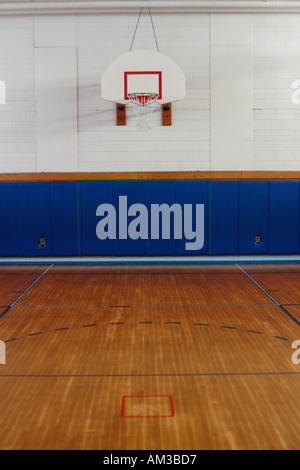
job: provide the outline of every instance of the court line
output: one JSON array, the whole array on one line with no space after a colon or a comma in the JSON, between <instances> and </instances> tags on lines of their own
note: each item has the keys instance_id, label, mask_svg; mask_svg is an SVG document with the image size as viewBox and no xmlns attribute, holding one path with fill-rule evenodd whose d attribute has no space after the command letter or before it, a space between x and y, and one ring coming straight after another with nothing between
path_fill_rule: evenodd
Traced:
<instances>
[{"instance_id":1,"label":"court line","mask_svg":"<svg viewBox=\"0 0 300 470\"><path fill-rule=\"evenodd\" d=\"M145 272L140 272L138 271L133 273L125 272L118 272L114 271L108 272L109 271L101 272L64 272L60 272L50 273L49 276L59 276L66 275L70 276L81 275L126 275L130 276L131 275L181 275L185 274L192 275L240 275L240 272L232 272L228 271L224 272L208 272L210 271L202 272L168 272L164 273L158 272L153 272L149 273ZM298 271L253 271L252 274L294 274L292 275L300 274L300 270ZM33 272L27 273L14 273L2 272L0 267L0 276L32 276L38 273ZM52 266L57 266L56 264Z\"/></svg>"},{"instance_id":2,"label":"court line","mask_svg":"<svg viewBox=\"0 0 300 470\"><path fill-rule=\"evenodd\" d=\"M245 376L288 376L286 375L295 376L300 375L300 372L249 372L241 373L238 372L234 373L190 373L158 374L39 374L0 374L0 379L3 378L103 378L126 377L225 377L229 376L230 377L234 376L238 377Z\"/></svg>"},{"instance_id":3,"label":"court line","mask_svg":"<svg viewBox=\"0 0 300 470\"><path fill-rule=\"evenodd\" d=\"M139 275L137 276L150 275L160 275L164 276L168 275L239 275L240 277L241 273L239 272L164 272L166 273L158 272L109 272L59 272L48 274L51 276L57 276L68 275L72 276L79 275L96 275L96 276L100 275L107 276L112 275L119 276L123 275L130 276ZM3 275L7 275L4 272Z\"/></svg>"},{"instance_id":4,"label":"court line","mask_svg":"<svg viewBox=\"0 0 300 470\"><path fill-rule=\"evenodd\" d=\"M291 320L299 326L300 326L300 322L281 304L273 297L253 278L240 266L237 264L235 265L242 271L243 271L246 276L263 292L283 311Z\"/></svg>"},{"instance_id":5,"label":"court line","mask_svg":"<svg viewBox=\"0 0 300 470\"><path fill-rule=\"evenodd\" d=\"M17 299L6 308L0 315L0 319L12 308L13 308L16 303L35 285L53 266L53 264L47 268L25 291L23 291L21 295L17 297Z\"/></svg>"},{"instance_id":6,"label":"court line","mask_svg":"<svg viewBox=\"0 0 300 470\"><path fill-rule=\"evenodd\" d=\"M66 275L70 276L83 275L96 275L94 276L103 275L114 275L118 276L125 275L129 275L127 276L134 275L181 275L185 274L192 275L203 275L201 274L208 275L241 275L241 272L229 272L231 271L223 272L183 272L185 271L179 272L164 272L166 273L158 272L138 272L140 271L132 272L119 272L113 271L93 272L74 272L60 271L58 272L50 273L49 276L59 276ZM8 273L0 271L0 276L32 276L39 273ZM273 272L265 272L262 274L273 274ZM275 274L290 274L289 272L287 273L282 272L278 273ZM292 272L295 274L300 274L300 270L299 272Z\"/></svg>"},{"instance_id":7,"label":"court line","mask_svg":"<svg viewBox=\"0 0 300 470\"><path fill-rule=\"evenodd\" d=\"M198 304L194 305L135 305L127 306L118 305L114 306L106 305L81 305L83 306L77 305L74 306L70 305L16 305L12 308L86 308L93 308L97 309L106 308L185 308L189 307L193 308L200 307L256 307L265 307L274 308L273 304L222 304L218 305L210 304Z\"/></svg>"},{"instance_id":8,"label":"court line","mask_svg":"<svg viewBox=\"0 0 300 470\"><path fill-rule=\"evenodd\" d=\"M194 323L194 326L203 326L207 327L211 326L228 330L238 330L238 327L228 326L220 325L222 326L215 325L211 325L207 323ZM73 330L73 328L67 327L57 328L52 331L51 332L63 331L64 330ZM127 322L111 322L103 325L125 325ZM80 325L82 328L89 327L95 327L99 325L95 323L93 324ZM278 339L286 341L290 341L287 338L279 336L273 336L272 338ZM265 333L254 330L248 330L247 333L255 333L261 335ZM40 331L35 333L28 334L29 338L30 337L43 334L44 333ZM141 321L135 324L153 324L153 321ZM175 324L182 325L182 323L177 321L178 322L172 321L167 321L166 324ZM12 341L16 341L18 339L23 339L21 338L12 338L3 342L8 343ZM51 331L46 331L45 334L49 333Z\"/></svg>"}]
</instances>

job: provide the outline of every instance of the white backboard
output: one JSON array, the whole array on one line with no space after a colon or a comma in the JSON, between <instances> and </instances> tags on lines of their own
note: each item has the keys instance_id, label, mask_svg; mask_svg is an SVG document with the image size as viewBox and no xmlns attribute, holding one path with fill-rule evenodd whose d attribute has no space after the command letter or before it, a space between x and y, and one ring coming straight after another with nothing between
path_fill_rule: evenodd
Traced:
<instances>
[{"instance_id":1,"label":"white backboard","mask_svg":"<svg viewBox=\"0 0 300 470\"><path fill-rule=\"evenodd\" d=\"M162 104L180 100L184 98L185 94L185 78L183 73L176 63L168 57L156 51L144 50L136 50L124 54L120 56L111 63L104 72L101 78L101 92L103 99L126 105L128 101L128 93L158 93L158 103Z\"/></svg>"}]
</instances>

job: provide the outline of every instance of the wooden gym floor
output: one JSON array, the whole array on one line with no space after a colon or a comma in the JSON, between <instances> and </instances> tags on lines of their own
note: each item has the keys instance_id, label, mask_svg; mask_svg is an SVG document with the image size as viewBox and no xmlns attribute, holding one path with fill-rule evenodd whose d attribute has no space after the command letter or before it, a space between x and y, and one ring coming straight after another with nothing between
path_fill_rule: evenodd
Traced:
<instances>
[{"instance_id":1,"label":"wooden gym floor","mask_svg":"<svg viewBox=\"0 0 300 470\"><path fill-rule=\"evenodd\" d=\"M292 342L300 338L300 265L258 265L50 266L0 266L0 339L6 341L7 365L0 365L0 449L148 449L152 450L235 449L300 449L300 408L299 395L300 365L292 365Z\"/></svg>"}]
</instances>

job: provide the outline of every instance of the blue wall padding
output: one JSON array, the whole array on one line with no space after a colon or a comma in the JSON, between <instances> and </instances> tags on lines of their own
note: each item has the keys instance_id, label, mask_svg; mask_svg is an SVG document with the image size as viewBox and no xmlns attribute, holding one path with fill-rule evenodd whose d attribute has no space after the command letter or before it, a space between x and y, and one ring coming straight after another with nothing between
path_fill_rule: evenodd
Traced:
<instances>
[{"instance_id":1,"label":"blue wall padding","mask_svg":"<svg viewBox=\"0 0 300 470\"><path fill-rule=\"evenodd\" d=\"M2 183L0 186L0 256L6 257L7 256L20 256L20 234L19 211L19 183Z\"/></svg>"},{"instance_id":2,"label":"blue wall padding","mask_svg":"<svg viewBox=\"0 0 300 470\"><path fill-rule=\"evenodd\" d=\"M196 231L196 204L204 204L204 245L202 249L196 250L186 250L186 244L196 240L189 240L185 237L181 240L176 240L176 254L181 255L188 254L192 255L207 254L207 246L209 242L209 182L205 181L176 181L176 198L175 196L176 203L180 204L182 208L182 232L184 237L184 204L193 204L193 223L192 230Z\"/></svg>"},{"instance_id":3,"label":"blue wall padding","mask_svg":"<svg viewBox=\"0 0 300 470\"><path fill-rule=\"evenodd\" d=\"M269 184L269 254L294 254L299 252L299 181L271 181Z\"/></svg>"},{"instance_id":4,"label":"blue wall padding","mask_svg":"<svg viewBox=\"0 0 300 470\"><path fill-rule=\"evenodd\" d=\"M51 183L51 223L52 245L52 256L74 256L79 255L80 249L80 239L78 227L78 224L80 220L78 203L79 195L79 185L75 182L60 182L56 183Z\"/></svg>"},{"instance_id":5,"label":"blue wall padding","mask_svg":"<svg viewBox=\"0 0 300 470\"><path fill-rule=\"evenodd\" d=\"M144 181L118 181L113 184L113 203L115 207L119 207L119 196L127 196L127 211L131 205L139 203L144 204ZM144 239L138 238L137 240L133 240L127 235L127 239L118 239L114 241L114 255L144 255L145 249L145 243ZM140 215L138 211L136 216L128 216L127 221L128 230L130 222ZM117 229L119 234L119 218L117 215ZM140 227L136 227L135 232L141 231Z\"/></svg>"},{"instance_id":6,"label":"blue wall padding","mask_svg":"<svg viewBox=\"0 0 300 470\"><path fill-rule=\"evenodd\" d=\"M96 227L98 223L102 218L96 216L96 211L98 206L105 203L112 204L113 190L113 184L109 181L100 181L94 182L82 182L82 225L81 229L82 235L82 252L83 256L112 255L114 254L113 249L113 245L114 241L109 239L99 240L96 234Z\"/></svg>"},{"instance_id":7,"label":"blue wall padding","mask_svg":"<svg viewBox=\"0 0 300 470\"><path fill-rule=\"evenodd\" d=\"M151 208L151 204L161 204L165 203L171 206L171 205L175 203L175 181L153 181L149 182L145 182L145 204L148 209L149 217L150 219ZM162 224L160 224L160 233L159 235L160 239L156 240L150 239L145 241L145 255L175 255L175 241L173 237L173 231L171 231L171 240L162 239ZM151 227L151 222L149 225L149 234Z\"/></svg>"},{"instance_id":8,"label":"blue wall padding","mask_svg":"<svg viewBox=\"0 0 300 470\"><path fill-rule=\"evenodd\" d=\"M238 247L238 254L254 254L256 255L268 253L268 182L250 181L245 182L239 182L239 194ZM255 244L255 236L261 236L261 244Z\"/></svg>"},{"instance_id":9,"label":"blue wall padding","mask_svg":"<svg viewBox=\"0 0 300 470\"><path fill-rule=\"evenodd\" d=\"M206 255L231 255L296 254L300 252L300 194L299 181L200 181L190 180L162 181L99 181L44 183L0 183L0 256L14 257L77 256L140 256ZM159 240L141 239L133 240L129 238L124 240L98 239L96 232L97 224L106 217L95 214L97 209L101 204L114 204L116 208L116 236L118 237L119 227L118 216L119 196L127 196L128 207L136 203L145 204L148 210L148 234L151 235L151 204L180 204L182 208L186 204L193 204L194 216L196 204L205 204L205 243L202 249L187 251L185 245L189 240L174 240L173 214L171 214L171 239L162 239L162 227L160 227ZM40 247L40 240L43 236L46 240L46 247ZM128 225L136 217L128 217ZM257 236L261 237L261 244L256 241Z\"/></svg>"},{"instance_id":10,"label":"blue wall padding","mask_svg":"<svg viewBox=\"0 0 300 470\"><path fill-rule=\"evenodd\" d=\"M22 256L48 256L52 254L51 245L50 214L50 184L46 182L39 183L20 183L20 254ZM40 248L40 238L46 238L46 246Z\"/></svg>"},{"instance_id":11,"label":"blue wall padding","mask_svg":"<svg viewBox=\"0 0 300 470\"><path fill-rule=\"evenodd\" d=\"M237 255L238 237L238 183L235 181L211 181L211 254L216 255L222 254L227 255Z\"/></svg>"}]
</instances>

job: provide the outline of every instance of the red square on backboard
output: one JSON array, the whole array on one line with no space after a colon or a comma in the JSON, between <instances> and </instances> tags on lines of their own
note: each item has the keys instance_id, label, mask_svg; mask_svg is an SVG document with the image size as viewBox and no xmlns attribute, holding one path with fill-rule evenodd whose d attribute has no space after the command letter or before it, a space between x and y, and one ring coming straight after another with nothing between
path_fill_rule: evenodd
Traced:
<instances>
[{"instance_id":1,"label":"red square on backboard","mask_svg":"<svg viewBox=\"0 0 300 470\"><path fill-rule=\"evenodd\" d=\"M162 99L162 72L160 71L125 71L124 74L124 99L127 100L129 99L128 93L129 93L128 81L128 77L133 76L144 76L151 75L155 77L157 77L157 83L158 99ZM139 92L143 92L143 89L137 89L132 91ZM153 92L155 91L153 88Z\"/></svg>"},{"instance_id":2,"label":"red square on backboard","mask_svg":"<svg viewBox=\"0 0 300 470\"><path fill-rule=\"evenodd\" d=\"M121 414L121 418L157 418L174 417L175 413L174 410L174 406L173 397L170 395L150 395L146 396L122 396Z\"/></svg>"}]
</instances>

